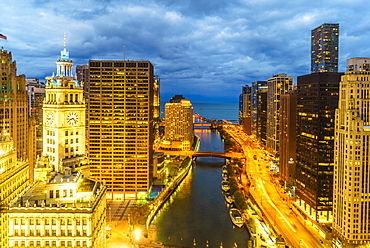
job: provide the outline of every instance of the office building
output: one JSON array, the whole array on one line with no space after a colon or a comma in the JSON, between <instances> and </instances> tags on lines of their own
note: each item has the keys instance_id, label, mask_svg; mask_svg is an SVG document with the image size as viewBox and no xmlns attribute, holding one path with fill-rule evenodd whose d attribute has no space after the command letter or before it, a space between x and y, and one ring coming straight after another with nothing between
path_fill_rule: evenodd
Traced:
<instances>
[{"instance_id":1,"label":"office building","mask_svg":"<svg viewBox=\"0 0 370 248\"><path fill-rule=\"evenodd\" d=\"M355 58L347 59L347 67L346 65L347 71L370 71L370 60L369 58L357 57Z\"/></svg>"},{"instance_id":2,"label":"office building","mask_svg":"<svg viewBox=\"0 0 370 248\"><path fill-rule=\"evenodd\" d=\"M166 103L165 108L165 129L164 140L160 147L163 149L176 150L183 151L187 151L191 150L194 140L193 112L193 108L190 100L186 99L181 95L176 95L171 98L169 103Z\"/></svg>"},{"instance_id":3,"label":"office building","mask_svg":"<svg viewBox=\"0 0 370 248\"><path fill-rule=\"evenodd\" d=\"M66 168L62 173L53 173L43 180L39 181L22 194L17 198L10 202L7 212L9 225L8 234L8 239L9 247L81 247L106 248L106 187L101 183L92 181L82 176L80 172L73 174L70 168Z\"/></svg>"},{"instance_id":4,"label":"office building","mask_svg":"<svg viewBox=\"0 0 370 248\"><path fill-rule=\"evenodd\" d=\"M160 120L159 121L160 115L160 78L157 76L155 76L153 84L153 117L155 121L159 124ZM157 128L156 129L157 131Z\"/></svg>"},{"instance_id":5,"label":"office building","mask_svg":"<svg viewBox=\"0 0 370 248\"><path fill-rule=\"evenodd\" d=\"M26 83L28 95L29 115L34 117L36 126L36 156L40 156L42 154L43 136L43 103L45 96L45 84L41 83L38 78L30 78L26 79Z\"/></svg>"},{"instance_id":6,"label":"office building","mask_svg":"<svg viewBox=\"0 0 370 248\"><path fill-rule=\"evenodd\" d=\"M151 185L152 178L154 127L153 122L154 68L149 61L95 61L89 61L88 106L88 154L90 166L90 174L92 179L105 182L108 187L109 197L116 199L124 199L146 197Z\"/></svg>"},{"instance_id":7,"label":"office building","mask_svg":"<svg viewBox=\"0 0 370 248\"><path fill-rule=\"evenodd\" d=\"M268 79L268 85L267 83L268 88L267 93L267 124L266 128L267 135L267 139L266 143L267 149L270 153L278 157L279 147L279 141L280 133L279 122L280 100L280 96L289 92L293 89L293 78L286 75L288 74L275 74L272 78Z\"/></svg>"},{"instance_id":8,"label":"office building","mask_svg":"<svg viewBox=\"0 0 370 248\"><path fill-rule=\"evenodd\" d=\"M324 23L311 31L311 73L324 72L338 72L338 55L339 33L339 24L331 23Z\"/></svg>"},{"instance_id":9,"label":"office building","mask_svg":"<svg viewBox=\"0 0 370 248\"><path fill-rule=\"evenodd\" d=\"M266 146L267 142L267 89L259 91L259 92L257 96L258 101L257 110L257 119L256 126L257 124L256 130L257 128L256 135L258 140L265 146Z\"/></svg>"},{"instance_id":10,"label":"office building","mask_svg":"<svg viewBox=\"0 0 370 248\"><path fill-rule=\"evenodd\" d=\"M29 114L28 105L25 75L17 75L17 66L16 62L12 60L12 53L0 48L0 59L1 63L0 68L0 72L2 76L0 79L1 84L0 101L0 111L1 121L3 124L5 129L9 131L12 138L17 155L17 160L29 161L29 171L30 181L33 182L33 169L36 162L35 135L35 126L34 119L30 118Z\"/></svg>"},{"instance_id":11,"label":"office building","mask_svg":"<svg viewBox=\"0 0 370 248\"><path fill-rule=\"evenodd\" d=\"M296 159L296 204L316 222L329 222L332 220L333 188L334 148L334 118L335 110L338 105L339 84L342 73L333 73L317 73L300 76L298 77L297 106L297 136Z\"/></svg>"},{"instance_id":12,"label":"office building","mask_svg":"<svg viewBox=\"0 0 370 248\"><path fill-rule=\"evenodd\" d=\"M11 230L8 226L8 217L7 212L10 202L15 198L19 196L22 192L29 184L29 161L23 161L17 159L17 153L14 144L13 140L8 132L4 128L0 134L0 148L1 152L0 157L0 223L0 247L7 248L8 246L8 234Z\"/></svg>"},{"instance_id":13,"label":"office building","mask_svg":"<svg viewBox=\"0 0 370 248\"><path fill-rule=\"evenodd\" d=\"M86 106L83 94L83 85L73 77L72 72L73 62L69 57L69 53L66 49L66 38L64 38L64 49L61 53L60 58L56 61L57 71L55 75L46 78L45 98L43 104L43 154L47 156L52 164L56 172L62 171L64 167L75 167L80 165L86 163L86 147L85 149L86 131L85 116Z\"/></svg>"},{"instance_id":14,"label":"office building","mask_svg":"<svg viewBox=\"0 0 370 248\"><path fill-rule=\"evenodd\" d=\"M333 229L333 233L336 238L333 242L334 247L368 247L370 242L370 214L369 210L370 202L370 160L370 72L357 67L358 71L347 71L341 78L339 94L339 103L335 113L335 137L334 176ZM370 57L366 59L370 62Z\"/></svg>"},{"instance_id":15,"label":"office building","mask_svg":"<svg viewBox=\"0 0 370 248\"><path fill-rule=\"evenodd\" d=\"M280 138L279 155L280 153L279 164L280 178L284 183L285 188L287 187L291 188L294 184L295 175L296 157L296 117L297 99L297 95L295 91L293 91L288 94L282 94L280 100L280 117L279 115L280 123Z\"/></svg>"},{"instance_id":16,"label":"office building","mask_svg":"<svg viewBox=\"0 0 370 248\"><path fill-rule=\"evenodd\" d=\"M251 135L252 133L252 106L251 91L251 87L247 85L246 85L242 87L242 92L239 96L239 125L241 125L244 131L247 135Z\"/></svg>"},{"instance_id":17,"label":"office building","mask_svg":"<svg viewBox=\"0 0 370 248\"><path fill-rule=\"evenodd\" d=\"M267 93L267 81L257 81L252 83L251 92L251 106L252 130L252 134L256 136L257 136L257 130L258 106L260 103L258 100L258 94L261 92L266 91Z\"/></svg>"}]
</instances>

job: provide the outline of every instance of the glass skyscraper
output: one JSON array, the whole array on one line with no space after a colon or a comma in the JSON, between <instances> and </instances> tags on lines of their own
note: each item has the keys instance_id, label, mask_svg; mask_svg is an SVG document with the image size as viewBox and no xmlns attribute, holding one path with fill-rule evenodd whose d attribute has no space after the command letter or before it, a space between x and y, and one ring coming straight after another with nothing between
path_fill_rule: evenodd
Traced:
<instances>
[{"instance_id":1,"label":"glass skyscraper","mask_svg":"<svg viewBox=\"0 0 370 248\"><path fill-rule=\"evenodd\" d=\"M339 32L339 24L329 23L325 23L311 31L311 73L324 72L338 72L338 54Z\"/></svg>"}]
</instances>

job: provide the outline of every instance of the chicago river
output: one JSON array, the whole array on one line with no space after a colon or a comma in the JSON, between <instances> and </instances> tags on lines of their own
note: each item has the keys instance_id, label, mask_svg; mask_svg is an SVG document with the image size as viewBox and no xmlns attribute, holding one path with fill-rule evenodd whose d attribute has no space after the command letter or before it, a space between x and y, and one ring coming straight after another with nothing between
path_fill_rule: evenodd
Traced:
<instances>
[{"instance_id":1,"label":"chicago river","mask_svg":"<svg viewBox=\"0 0 370 248\"><path fill-rule=\"evenodd\" d=\"M237 247L247 247L247 241L249 238L249 234L246 228L239 229L232 224L229 215L229 209L226 205L220 184L222 180L221 171L221 167L225 164L225 160L220 158L206 158L198 158L191 172L178 188L157 216L155 222L158 228L158 241L166 244L190 247L222 247L226 248ZM223 144L218 132L207 130L195 130L196 133L201 139L200 151L223 151Z\"/></svg>"}]
</instances>

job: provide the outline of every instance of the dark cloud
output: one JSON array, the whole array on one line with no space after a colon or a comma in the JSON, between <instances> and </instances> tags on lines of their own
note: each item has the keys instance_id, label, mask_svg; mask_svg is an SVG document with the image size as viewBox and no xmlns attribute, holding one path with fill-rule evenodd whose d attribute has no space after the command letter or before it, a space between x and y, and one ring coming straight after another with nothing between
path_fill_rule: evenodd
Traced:
<instances>
[{"instance_id":1,"label":"dark cloud","mask_svg":"<svg viewBox=\"0 0 370 248\"><path fill-rule=\"evenodd\" d=\"M17 0L5 0L0 2L4 24L0 26L0 32L8 36L8 41L1 41L4 48L11 51L18 64L18 72L27 76L43 78L55 72L55 61L63 47L63 31L67 32L67 47L75 64L85 64L90 59L123 59L123 46L126 46L126 58L132 60L149 60L155 65L155 72L161 79L162 99L166 101L175 94L184 94L192 100L205 100L236 101L243 85L259 80L265 80L277 73L286 73L293 77L309 73L310 55L310 30L325 22L340 23L340 71L345 70L346 59L357 56L370 56L370 48L366 43L370 36L370 22L368 18L370 3L358 0L320 0L314 4L308 0L283 1L277 0L181 0L139 0L135 1L121 0L105 0L57 1L39 0L30 2Z\"/></svg>"}]
</instances>

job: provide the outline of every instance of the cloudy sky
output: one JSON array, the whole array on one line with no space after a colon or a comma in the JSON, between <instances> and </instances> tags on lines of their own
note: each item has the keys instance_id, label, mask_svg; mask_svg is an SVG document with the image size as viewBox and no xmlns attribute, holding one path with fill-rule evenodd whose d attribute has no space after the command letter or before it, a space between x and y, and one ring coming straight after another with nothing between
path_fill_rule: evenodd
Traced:
<instances>
[{"instance_id":1,"label":"cloudy sky","mask_svg":"<svg viewBox=\"0 0 370 248\"><path fill-rule=\"evenodd\" d=\"M13 59L17 61L18 74L24 74L29 78L36 77L42 79L56 71L55 62L63 48L63 32L67 32L67 48L75 65L86 64L89 59L102 59L119 60L124 58L124 46L126 46L126 60L150 60L155 68L155 74L161 78L161 99L167 102L174 94L181 94L192 101L215 101L236 102L243 86L257 80L266 80L274 74L285 73L295 78L310 72L310 31L323 23L340 23L339 70L344 72L346 59L353 57L370 57L370 1L365 0L200 0L60 0L1 0L0 32L8 37L8 41L0 40L0 45L13 54Z\"/></svg>"}]
</instances>

